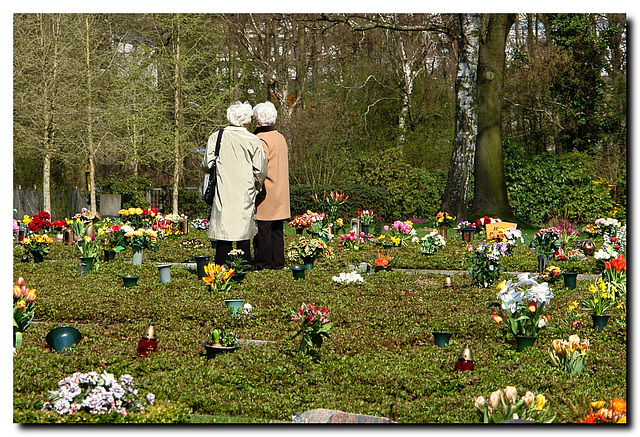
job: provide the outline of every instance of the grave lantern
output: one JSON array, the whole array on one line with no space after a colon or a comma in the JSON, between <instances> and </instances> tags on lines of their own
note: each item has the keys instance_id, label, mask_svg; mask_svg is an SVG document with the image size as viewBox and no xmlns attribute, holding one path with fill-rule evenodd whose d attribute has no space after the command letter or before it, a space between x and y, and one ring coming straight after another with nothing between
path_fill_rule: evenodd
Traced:
<instances>
[{"instance_id":1,"label":"grave lantern","mask_svg":"<svg viewBox=\"0 0 640 437\"><path fill-rule=\"evenodd\" d=\"M455 365L455 371L459 371L474 370L473 355L470 346L467 344L465 344Z\"/></svg>"},{"instance_id":2,"label":"grave lantern","mask_svg":"<svg viewBox=\"0 0 640 437\"><path fill-rule=\"evenodd\" d=\"M146 357L149 352L153 352L157 351L157 339L154 326L150 324L146 329L142 337L139 341L137 349L137 353L142 356Z\"/></svg>"},{"instance_id":3,"label":"grave lantern","mask_svg":"<svg viewBox=\"0 0 640 437\"><path fill-rule=\"evenodd\" d=\"M445 289L451 289L453 288L452 281L450 276L446 276L444 280L443 287Z\"/></svg>"},{"instance_id":4,"label":"grave lantern","mask_svg":"<svg viewBox=\"0 0 640 437\"><path fill-rule=\"evenodd\" d=\"M466 227L461 229L461 233L463 241L468 242L472 242L475 230L475 229L471 227Z\"/></svg>"}]
</instances>

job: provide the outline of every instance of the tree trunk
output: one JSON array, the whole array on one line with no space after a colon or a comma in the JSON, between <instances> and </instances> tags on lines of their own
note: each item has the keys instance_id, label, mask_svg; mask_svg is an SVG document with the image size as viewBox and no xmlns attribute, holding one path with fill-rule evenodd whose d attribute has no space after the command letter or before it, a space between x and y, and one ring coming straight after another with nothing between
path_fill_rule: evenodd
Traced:
<instances>
[{"instance_id":1,"label":"tree trunk","mask_svg":"<svg viewBox=\"0 0 640 437\"><path fill-rule=\"evenodd\" d=\"M179 15L176 21L177 25L177 29L175 29L175 42L174 57L175 61L174 70L174 109L175 113L174 140L174 163L172 209L173 214L178 214L178 189L180 181L182 166L181 139L181 131L183 127L182 96L182 72L180 42L180 19Z\"/></svg>"},{"instance_id":2,"label":"tree trunk","mask_svg":"<svg viewBox=\"0 0 640 437\"><path fill-rule=\"evenodd\" d=\"M97 212L97 208L95 182L95 153L93 140L92 107L92 95L93 91L92 86L92 74L90 58L90 34L89 15L85 16L86 44L86 70L87 92L87 97L86 101L87 107L87 141L89 160L90 210L95 214Z\"/></svg>"},{"instance_id":3,"label":"tree trunk","mask_svg":"<svg viewBox=\"0 0 640 437\"><path fill-rule=\"evenodd\" d=\"M501 111L505 62L505 47L510 28L514 21L514 14L490 14L486 37L479 50L478 73L478 132L476 144L474 196L471 212L475 214L486 215L507 219L513 219L513 214L507 196L501 139Z\"/></svg>"},{"instance_id":4,"label":"tree trunk","mask_svg":"<svg viewBox=\"0 0 640 437\"><path fill-rule=\"evenodd\" d=\"M481 19L479 14L460 14L459 18L461 30L461 35L458 46L458 63L455 89L456 93L455 132L447 182L440 211L445 211L461 220L466 219L466 208L471 188L471 177L473 172L475 153L475 143L477 132L477 92L476 83Z\"/></svg>"}]
</instances>

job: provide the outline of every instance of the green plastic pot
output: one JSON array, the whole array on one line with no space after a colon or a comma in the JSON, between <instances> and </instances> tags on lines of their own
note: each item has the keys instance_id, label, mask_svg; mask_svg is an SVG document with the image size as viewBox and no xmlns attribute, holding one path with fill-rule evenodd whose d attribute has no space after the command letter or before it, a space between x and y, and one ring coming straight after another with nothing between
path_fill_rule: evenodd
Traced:
<instances>
[{"instance_id":1,"label":"green plastic pot","mask_svg":"<svg viewBox=\"0 0 640 437\"><path fill-rule=\"evenodd\" d=\"M82 336L80 332L75 328L67 326L59 327L52 330L47 334L45 339L47 344L56 352L60 352L67 348L69 348L79 342Z\"/></svg>"},{"instance_id":2,"label":"green plastic pot","mask_svg":"<svg viewBox=\"0 0 640 437\"><path fill-rule=\"evenodd\" d=\"M291 272L292 270L293 278L296 279L304 279L305 277L305 270L307 269L305 265L299 265L301 264L297 265L294 265L290 267Z\"/></svg>"},{"instance_id":3,"label":"green plastic pot","mask_svg":"<svg viewBox=\"0 0 640 437\"><path fill-rule=\"evenodd\" d=\"M128 288L131 288L137 285L137 280L138 282L139 276L137 275L126 275L124 276L120 276L122 277L124 286Z\"/></svg>"},{"instance_id":4,"label":"green plastic pot","mask_svg":"<svg viewBox=\"0 0 640 437\"><path fill-rule=\"evenodd\" d=\"M435 344L441 348L444 348L448 343L452 334L453 333L441 332L434 332L432 333L434 338Z\"/></svg>"},{"instance_id":5,"label":"green plastic pot","mask_svg":"<svg viewBox=\"0 0 640 437\"><path fill-rule=\"evenodd\" d=\"M231 316L233 317L237 317L240 313L242 309L244 303L244 299L228 299L224 301L228 309L231 310Z\"/></svg>"}]
</instances>

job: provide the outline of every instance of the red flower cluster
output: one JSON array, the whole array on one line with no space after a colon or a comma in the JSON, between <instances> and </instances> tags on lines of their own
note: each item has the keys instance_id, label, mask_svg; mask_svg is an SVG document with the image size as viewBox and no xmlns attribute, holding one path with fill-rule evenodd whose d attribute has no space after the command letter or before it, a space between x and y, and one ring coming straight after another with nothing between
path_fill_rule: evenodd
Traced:
<instances>
[{"instance_id":1,"label":"red flower cluster","mask_svg":"<svg viewBox=\"0 0 640 437\"><path fill-rule=\"evenodd\" d=\"M615 269L619 275L622 271L626 272L626 262L624 259L624 254L620 254L610 262L604 262L605 268L606 270L610 270Z\"/></svg>"},{"instance_id":2,"label":"red flower cluster","mask_svg":"<svg viewBox=\"0 0 640 437\"><path fill-rule=\"evenodd\" d=\"M291 316L291 320L297 322L303 320L304 326L312 326L316 320L317 317L319 317L320 324L325 324L331 322L328 314L328 310L326 306L324 306L320 309L309 304L303 304L297 311L295 316Z\"/></svg>"},{"instance_id":3,"label":"red flower cluster","mask_svg":"<svg viewBox=\"0 0 640 437\"><path fill-rule=\"evenodd\" d=\"M57 231L61 231L68 226L68 224L66 220L57 220L52 223L52 227Z\"/></svg>"},{"instance_id":4,"label":"red flower cluster","mask_svg":"<svg viewBox=\"0 0 640 437\"><path fill-rule=\"evenodd\" d=\"M502 220L498 218L493 218L486 216L475 221L475 226L480 227L481 227L487 224L496 223L501 222Z\"/></svg>"},{"instance_id":5,"label":"red flower cluster","mask_svg":"<svg viewBox=\"0 0 640 437\"><path fill-rule=\"evenodd\" d=\"M33 216L32 221L28 225L28 229L35 233L40 233L43 229L45 232L52 227L52 223L50 222L50 218L51 218L49 213L45 211L41 211L40 213Z\"/></svg>"}]
</instances>

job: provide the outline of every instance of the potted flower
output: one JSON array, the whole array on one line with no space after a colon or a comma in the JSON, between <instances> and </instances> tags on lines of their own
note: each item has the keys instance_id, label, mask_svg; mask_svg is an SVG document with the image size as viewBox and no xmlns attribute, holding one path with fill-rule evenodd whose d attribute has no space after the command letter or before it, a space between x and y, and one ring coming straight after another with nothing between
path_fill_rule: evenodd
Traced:
<instances>
[{"instance_id":1,"label":"potted flower","mask_svg":"<svg viewBox=\"0 0 640 437\"><path fill-rule=\"evenodd\" d=\"M355 271L345 272L339 274L339 276L333 276L332 281L337 284L345 285L354 283L358 283L362 284L364 281L363 277L359 273Z\"/></svg>"},{"instance_id":2,"label":"potted flower","mask_svg":"<svg viewBox=\"0 0 640 437\"><path fill-rule=\"evenodd\" d=\"M538 273L543 273L545 268L548 266L549 259L559 247L559 242L561 235L561 231L557 228L551 227L549 228L542 228L536 233L534 235L530 244L530 248L535 248L536 254L538 257Z\"/></svg>"},{"instance_id":3,"label":"potted flower","mask_svg":"<svg viewBox=\"0 0 640 437\"><path fill-rule=\"evenodd\" d=\"M244 252L240 249L232 249L228 254L231 258L225 262L227 268L234 271L232 279L237 282L242 282L242 281L246 275L252 268L251 264L243 258Z\"/></svg>"},{"instance_id":4,"label":"potted flower","mask_svg":"<svg viewBox=\"0 0 640 437\"><path fill-rule=\"evenodd\" d=\"M194 229L199 230L208 230L209 226L209 222L208 219L201 218L197 218L191 221L191 225Z\"/></svg>"},{"instance_id":5,"label":"potted flower","mask_svg":"<svg viewBox=\"0 0 640 437\"><path fill-rule=\"evenodd\" d=\"M474 284L486 288L492 285L499 279L502 268L500 264L501 257L505 256L509 256L509 246L505 243L499 243L495 242L489 243L481 242L475 246L469 244L467 247L467 256L465 261L469 266L469 273Z\"/></svg>"},{"instance_id":6,"label":"potted flower","mask_svg":"<svg viewBox=\"0 0 640 437\"><path fill-rule=\"evenodd\" d=\"M404 221L395 220L390 227L387 225L383 226L383 233L378 238L378 242L387 247L394 246L406 246L413 238L417 236L417 231L413 228L413 224L410 220Z\"/></svg>"},{"instance_id":7,"label":"potted flower","mask_svg":"<svg viewBox=\"0 0 640 437\"><path fill-rule=\"evenodd\" d=\"M360 232L358 236L353 229L349 234L343 234L339 236L340 241L338 245L347 249L353 250L357 251L363 248L365 244L367 236L364 232Z\"/></svg>"},{"instance_id":8,"label":"potted flower","mask_svg":"<svg viewBox=\"0 0 640 437\"><path fill-rule=\"evenodd\" d=\"M545 271L539 276L539 280L552 284L555 283L562 273L562 270L556 266L551 265L546 267Z\"/></svg>"},{"instance_id":9,"label":"potted flower","mask_svg":"<svg viewBox=\"0 0 640 437\"><path fill-rule=\"evenodd\" d=\"M314 262L319 256L323 256L329 259L333 258L333 252L327 244L320 239L309 239L305 237L300 237L298 241L290 243L287 249L287 255L289 260L297 264L306 264L308 268L312 267Z\"/></svg>"},{"instance_id":10,"label":"potted flower","mask_svg":"<svg viewBox=\"0 0 640 437\"><path fill-rule=\"evenodd\" d=\"M320 348L324 338L329 338L329 334L332 328L332 324L328 310L326 306L319 308L310 304L303 303L300 307L292 311L291 317L291 321L298 323L299 329L291 338L292 339L301 334L301 341L297 351L306 355L311 352L312 347Z\"/></svg>"},{"instance_id":11,"label":"potted flower","mask_svg":"<svg viewBox=\"0 0 640 437\"><path fill-rule=\"evenodd\" d=\"M349 196L340 191L336 190L337 191L332 191L327 195L326 191L324 191L321 197L316 193L311 196L314 201L324 213L327 223L334 223L338 217L338 213L340 206L344 204L348 200Z\"/></svg>"},{"instance_id":12,"label":"potted flower","mask_svg":"<svg viewBox=\"0 0 640 437\"><path fill-rule=\"evenodd\" d=\"M136 229L143 228L151 228L158 215L158 211L157 208L144 209L137 207L132 207L127 209L121 209L118 213L123 224L126 224Z\"/></svg>"},{"instance_id":13,"label":"potted flower","mask_svg":"<svg viewBox=\"0 0 640 437\"><path fill-rule=\"evenodd\" d=\"M440 233L446 240L447 236L447 230L450 225L454 222L455 218L448 213L444 211L439 211L436 216L436 221L440 229Z\"/></svg>"},{"instance_id":14,"label":"potted flower","mask_svg":"<svg viewBox=\"0 0 640 437\"><path fill-rule=\"evenodd\" d=\"M236 344L237 338L235 334L225 328L212 328L209 333L206 341L202 343L205 348L207 358L213 357L220 353L234 351L240 347Z\"/></svg>"},{"instance_id":15,"label":"potted flower","mask_svg":"<svg viewBox=\"0 0 640 437\"><path fill-rule=\"evenodd\" d=\"M128 374L123 374L117 379L105 370L100 374L96 372L81 373L77 372L59 381L55 391L49 391L49 401L44 403L42 407L43 411L53 411L60 415L75 415L81 412L92 415L105 414L112 414L125 416L132 413L140 413L155 403L155 395L149 391L144 397L134 383L134 378Z\"/></svg>"},{"instance_id":16,"label":"potted flower","mask_svg":"<svg viewBox=\"0 0 640 437\"><path fill-rule=\"evenodd\" d=\"M24 238L21 242L24 250L24 253L22 257L22 261L28 260L30 254L33 258L35 263L39 263L43 261L44 255L48 254L53 241L48 235L39 234L35 234Z\"/></svg>"},{"instance_id":17,"label":"potted flower","mask_svg":"<svg viewBox=\"0 0 640 437\"><path fill-rule=\"evenodd\" d=\"M316 238L319 238L326 242L329 236L329 225L323 220L319 220L321 221L316 221L312 222L308 230L310 234Z\"/></svg>"},{"instance_id":18,"label":"potted flower","mask_svg":"<svg viewBox=\"0 0 640 437\"><path fill-rule=\"evenodd\" d=\"M299 215L295 217L290 221L288 222L289 226L295 229L297 235L302 235L304 229L309 229L312 223L311 218L306 214L302 214L304 215Z\"/></svg>"},{"instance_id":19,"label":"potted flower","mask_svg":"<svg viewBox=\"0 0 640 437\"><path fill-rule=\"evenodd\" d=\"M626 269L627 265L623 254L618 254L618 256L612 259L604 262L604 268L601 276L604 282L611 285L615 288L614 292L618 295L626 293Z\"/></svg>"},{"instance_id":20,"label":"potted flower","mask_svg":"<svg viewBox=\"0 0 640 437\"><path fill-rule=\"evenodd\" d=\"M561 339L556 339L552 341L552 345L549 351L552 363L556 367L572 375L576 375L582 372L586 355L589 350L589 340L584 338L581 342L579 335L574 334L569 336L568 341Z\"/></svg>"},{"instance_id":21,"label":"potted flower","mask_svg":"<svg viewBox=\"0 0 640 437\"><path fill-rule=\"evenodd\" d=\"M129 226L125 225L120 227L123 233L124 231L123 240L128 246L132 247L133 253L133 265L142 265L143 249L150 249L154 251L158 250L157 240L159 236L155 230L146 228L140 228L136 230Z\"/></svg>"},{"instance_id":22,"label":"potted flower","mask_svg":"<svg viewBox=\"0 0 640 437\"><path fill-rule=\"evenodd\" d=\"M373 223L374 219L374 215L373 211L369 210L362 210L357 212L360 221L362 226L362 231L366 234L368 234L370 225Z\"/></svg>"},{"instance_id":23,"label":"potted flower","mask_svg":"<svg viewBox=\"0 0 640 437\"><path fill-rule=\"evenodd\" d=\"M227 291L231 289L231 278L234 274L234 269L228 269L225 265L209 264L203 267L205 275L202 279L205 284L209 286L209 290L213 292Z\"/></svg>"},{"instance_id":24,"label":"potted flower","mask_svg":"<svg viewBox=\"0 0 640 437\"><path fill-rule=\"evenodd\" d=\"M605 314L615 303L615 297L614 286L608 283L604 282L602 278L598 278L595 282L589 286L589 293L591 294L582 301L583 308L592 312L593 327L596 329L602 330L607 323L610 316L611 315Z\"/></svg>"},{"instance_id":25,"label":"potted flower","mask_svg":"<svg viewBox=\"0 0 640 437\"><path fill-rule=\"evenodd\" d=\"M516 338L516 350L520 351L534 343L539 330L547 328L549 317L544 313L548 307L554 295L547 282L540 283L529 277L529 273L523 273L518 276L517 282L503 280L497 287L498 291L497 302L490 306L501 308L504 317L494 311L492 317L497 324L504 322L505 330Z\"/></svg>"},{"instance_id":26,"label":"potted flower","mask_svg":"<svg viewBox=\"0 0 640 437\"><path fill-rule=\"evenodd\" d=\"M418 240L416 236L414 239L419 246L420 250L424 254L430 255L435 253L441 248L446 246L446 239L437 230L433 229L429 234L427 234Z\"/></svg>"},{"instance_id":27,"label":"potted flower","mask_svg":"<svg viewBox=\"0 0 640 437\"><path fill-rule=\"evenodd\" d=\"M92 271L94 263L97 264L98 262L98 250L99 246L94 234L88 235L84 234L79 237L75 237L76 242L76 246L80 252L81 256L81 261L86 264L86 272L89 273Z\"/></svg>"},{"instance_id":28,"label":"potted flower","mask_svg":"<svg viewBox=\"0 0 640 437\"><path fill-rule=\"evenodd\" d=\"M396 259L388 254L388 251L385 255L384 251L380 252L379 250L377 258L372 254L373 261L373 265L374 271L387 270L391 269L395 263Z\"/></svg>"},{"instance_id":29,"label":"potted flower","mask_svg":"<svg viewBox=\"0 0 640 437\"><path fill-rule=\"evenodd\" d=\"M51 215L46 211L41 211L41 212L33 216L28 223L27 226L30 231L35 234L45 234L49 231L53 224L50 221Z\"/></svg>"},{"instance_id":30,"label":"potted flower","mask_svg":"<svg viewBox=\"0 0 640 437\"><path fill-rule=\"evenodd\" d=\"M34 316L36 293L36 289L28 289L25 285L25 280L21 276L13 287L13 341L14 353L20 353L22 350L22 338L23 334L29 327Z\"/></svg>"},{"instance_id":31,"label":"potted flower","mask_svg":"<svg viewBox=\"0 0 640 437\"><path fill-rule=\"evenodd\" d=\"M103 249L105 261L110 261L114 259L116 254L126 250L128 244L125 240L119 220L112 220L108 218L100 222L97 231L97 239L101 248Z\"/></svg>"},{"instance_id":32,"label":"potted flower","mask_svg":"<svg viewBox=\"0 0 640 437\"><path fill-rule=\"evenodd\" d=\"M66 229L68 225L66 220L58 220L53 222L52 223L52 229L56 234L56 238L59 242L63 240L63 233L64 229Z\"/></svg>"},{"instance_id":33,"label":"potted flower","mask_svg":"<svg viewBox=\"0 0 640 437\"><path fill-rule=\"evenodd\" d=\"M513 420L522 420L541 423L551 423L556 417L548 417L550 407L546 400L545 396L541 394L535 395L528 390L522 397L518 396L516 387L512 386L507 386L502 390L498 390L491 393L488 401L482 396L477 397L474 402L475 411L482 423L498 423Z\"/></svg>"}]
</instances>

